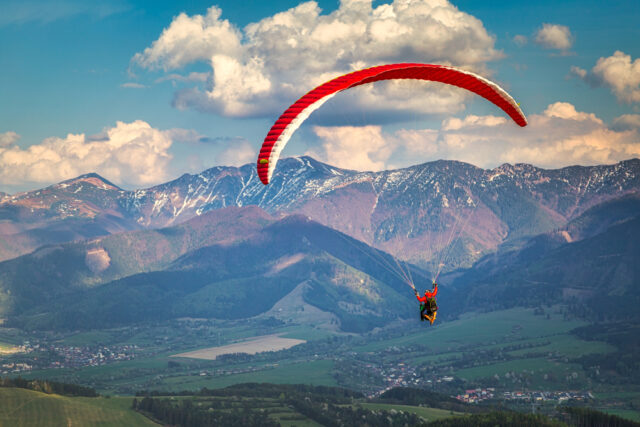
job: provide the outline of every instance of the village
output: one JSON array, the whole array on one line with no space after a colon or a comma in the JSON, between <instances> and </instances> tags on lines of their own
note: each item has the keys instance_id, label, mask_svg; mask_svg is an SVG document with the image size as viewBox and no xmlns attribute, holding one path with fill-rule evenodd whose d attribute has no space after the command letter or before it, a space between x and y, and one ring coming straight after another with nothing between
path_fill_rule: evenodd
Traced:
<instances>
[{"instance_id":1,"label":"village","mask_svg":"<svg viewBox=\"0 0 640 427\"><path fill-rule=\"evenodd\" d=\"M15 354L28 355L27 357L19 357L15 360L3 362L0 366L0 374L13 374L32 371L32 370L52 368L56 369L69 368L78 368L90 366L98 366L117 361L133 360L140 349L137 345L103 346L91 346L81 347L77 346L45 345L26 341Z\"/></svg>"},{"instance_id":2,"label":"village","mask_svg":"<svg viewBox=\"0 0 640 427\"><path fill-rule=\"evenodd\" d=\"M595 398L590 392L578 391L505 391L502 395L503 400L511 401L534 402L551 402L562 403L570 400L581 401L587 401ZM473 404L488 400L496 397L495 388L479 388L466 390L464 394L460 394L454 397L460 401Z\"/></svg>"},{"instance_id":3,"label":"village","mask_svg":"<svg viewBox=\"0 0 640 427\"><path fill-rule=\"evenodd\" d=\"M477 403L494 398L495 388L478 388L466 390L464 394L460 394L455 397L456 399L465 403Z\"/></svg>"},{"instance_id":4,"label":"village","mask_svg":"<svg viewBox=\"0 0 640 427\"><path fill-rule=\"evenodd\" d=\"M561 403L569 400L584 401L593 400L594 398L591 392L577 391L526 391L510 392L508 391L503 393L504 400L516 400L532 402L551 401Z\"/></svg>"}]
</instances>

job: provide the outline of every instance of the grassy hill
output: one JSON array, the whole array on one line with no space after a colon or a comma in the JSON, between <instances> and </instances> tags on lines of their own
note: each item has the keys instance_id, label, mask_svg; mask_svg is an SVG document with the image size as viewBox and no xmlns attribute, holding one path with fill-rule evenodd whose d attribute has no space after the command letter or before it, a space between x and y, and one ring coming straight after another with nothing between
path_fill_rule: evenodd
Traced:
<instances>
[{"instance_id":1,"label":"grassy hill","mask_svg":"<svg viewBox=\"0 0 640 427\"><path fill-rule=\"evenodd\" d=\"M131 409L132 398L118 397L110 398L100 397L96 398L74 397L66 397L17 388L0 388L0 425L13 427L64 426L74 425L81 426L153 426L158 425Z\"/></svg>"},{"instance_id":2,"label":"grassy hill","mask_svg":"<svg viewBox=\"0 0 640 427\"><path fill-rule=\"evenodd\" d=\"M299 300L334 317L334 324L348 332L361 332L385 325L401 317L407 317L411 291L400 275L392 270L394 262L388 255L301 216L290 216L271 224L253 212L246 221L252 223L249 234L228 233L229 238L210 245L212 238L201 241L191 250L178 257L180 251L174 248L169 261L146 265L156 271L139 272L107 283L90 286L83 285L89 270L80 259L85 248L75 245L50 253L29 256L10 261L12 267L0 274L0 286L5 282L12 292L10 300L16 301L14 315L8 319L15 325L29 329L74 329L103 328L149 321L163 321L174 318L187 317L238 319L252 317L269 311L275 304L298 288ZM179 246L186 226L161 230L161 234L174 239L161 245L154 239L141 239L140 233L152 234L148 231L107 237L105 241L136 241L137 250L131 249L128 259L123 249L119 252L107 244L103 245L113 257L109 269L120 266L122 274L133 271L124 260L134 265L137 257L149 260L141 254ZM216 216L207 220L198 218L209 229L225 228L228 224ZM412 275L423 280L426 273L415 268ZM237 216L247 212L236 208L232 213ZM187 240L193 243L196 233L189 233L193 236ZM20 286L13 285L20 276ZM76 267L72 259L82 264ZM186 224L193 227L194 219Z\"/></svg>"}]
</instances>

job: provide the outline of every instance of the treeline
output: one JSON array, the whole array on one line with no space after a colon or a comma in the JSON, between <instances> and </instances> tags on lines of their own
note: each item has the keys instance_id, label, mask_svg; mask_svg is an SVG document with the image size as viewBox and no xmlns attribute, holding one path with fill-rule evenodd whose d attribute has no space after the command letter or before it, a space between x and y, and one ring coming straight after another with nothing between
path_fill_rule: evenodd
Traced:
<instances>
[{"instance_id":1,"label":"treeline","mask_svg":"<svg viewBox=\"0 0 640 427\"><path fill-rule=\"evenodd\" d=\"M373 411L354 406L354 401L365 398L361 393L337 387L262 383L245 383L214 390L203 388L198 393L188 392L173 393L157 392L144 392L137 395L144 398L134 401L134 408L148 416L163 423L179 425L183 427L206 425L266 425L273 420L267 417L273 403L277 401L277 406L285 406L293 409L299 414L325 426L398 426L422 424L421 418L411 413L391 411ZM183 396L192 396L192 399L178 398Z\"/></svg>"},{"instance_id":2,"label":"treeline","mask_svg":"<svg viewBox=\"0 0 640 427\"><path fill-rule=\"evenodd\" d=\"M574 407L559 407L554 418L538 414L526 414L515 412L497 411L467 416L449 418L432 422L427 424L430 427L492 427L496 426L507 427L610 427L639 427L640 423L624 419L614 415L610 415L593 409Z\"/></svg>"},{"instance_id":3,"label":"treeline","mask_svg":"<svg viewBox=\"0 0 640 427\"><path fill-rule=\"evenodd\" d=\"M307 397L303 399L297 398L291 398L286 402L298 412L318 423L327 427L358 426L374 427L403 426L415 426L424 425L421 418L415 414L403 411L388 411L384 410L374 411L365 409L355 406L344 406L329 404L319 399L311 399Z\"/></svg>"},{"instance_id":4,"label":"treeline","mask_svg":"<svg viewBox=\"0 0 640 427\"><path fill-rule=\"evenodd\" d=\"M570 426L585 427L591 426L604 427L636 427L640 426L640 423L625 419L617 416L604 413L593 409L577 407L561 407L559 410L562 416Z\"/></svg>"},{"instance_id":5,"label":"treeline","mask_svg":"<svg viewBox=\"0 0 640 427\"><path fill-rule=\"evenodd\" d=\"M302 421L306 418L327 427L350 426L384 427L395 426L412 426L425 425L420 417L412 413L392 410L372 411L348 404L334 404L316 396L310 397L305 394L290 396L284 399L277 399L275 406L273 399L263 400L238 395L228 396L228 399L199 397L177 399L173 398L144 397L140 400L134 399L132 408L150 418L163 424L185 427L193 427L217 425L260 426L280 426L276 420L269 417L269 412L282 413L282 406L292 409L298 414L291 414L288 419Z\"/></svg>"},{"instance_id":6,"label":"treeline","mask_svg":"<svg viewBox=\"0 0 640 427\"><path fill-rule=\"evenodd\" d=\"M255 410L249 407L235 408L228 410L213 410L208 406L195 406L191 400L185 399L178 401L173 401L167 398L162 399L145 397L139 401L134 398L132 408L163 424L185 427L194 427L218 425L224 426L271 427L279 427L279 423L269 417L267 413Z\"/></svg>"},{"instance_id":7,"label":"treeline","mask_svg":"<svg viewBox=\"0 0 640 427\"><path fill-rule=\"evenodd\" d=\"M497 410L486 407L463 404L446 395L413 388L395 388L386 392L373 402L402 405L421 406L471 413L470 415L457 416L427 423L417 415L403 410L372 410L361 407L359 403L363 401L362 394L341 388L324 386L246 383L215 390L203 388L197 393L190 392L174 393L146 392L144 396L138 396L133 402L134 409L163 424L190 427L211 425L276 426L283 412L295 411L282 420L297 421L311 420L324 426L336 427L341 426L421 426L446 427L484 426L565 427L617 427L640 426L638 423L591 409L576 407L560 407L550 416ZM269 414L279 414L274 418L270 418Z\"/></svg>"},{"instance_id":8,"label":"treeline","mask_svg":"<svg viewBox=\"0 0 640 427\"><path fill-rule=\"evenodd\" d=\"M447 395L414 388L397 387L383 393L377 400L384 403L391 403L415 406L424 406L449 410L460 412L484 412L489 410L480 406L474 406L463 403Z\"/></svg>"},{"instance_id":9,"label":"treeline","mask_svg":"<svg viewBox=\"0 0 640 427\"><path fill-rule=\"evenodd\" d=\"M92 388L78 385L45 380L27 380L19 377L17 378L0 378L0 387L11 387L27 389L48 394L57 394L67 396L73 396L96 397L100 395Z\"/></svg>"},{"instance_id":10,"label":"treeline","mask_svg":"<svg viewBox=\"0 0 640 427\"><path fill-rule=\"evenodd\" d=\"M203 388L197 392L187 390L178 392L152 391L140 391L135 394L139 397L144 396L150 397L155 396L199 396L203 397L207 396L228 397L235 396L285 399L289 396L296 395L313 396L337 403L351 402L351 399L364 397L362 393L338 387L319 386L300 384L282 384L260 383L243 383L233 385L220 389L213 389Z\"/></svg>"},{"instance_id":11,"label":"treeline","mask_svg":"<svg viewBox=\"0 0 640 427\"><path fill-rule=\"evenodd\" d=\"M567 427L567 424L560 421L554 420L542 415L525 414L514 412L489 412L491 413L477 414L466 416L449 418L432 422L427 424L430 427L493 427L497 426L504 427ZM595 424L584 424L591 426Z\"/></svg>"}]
</instances>

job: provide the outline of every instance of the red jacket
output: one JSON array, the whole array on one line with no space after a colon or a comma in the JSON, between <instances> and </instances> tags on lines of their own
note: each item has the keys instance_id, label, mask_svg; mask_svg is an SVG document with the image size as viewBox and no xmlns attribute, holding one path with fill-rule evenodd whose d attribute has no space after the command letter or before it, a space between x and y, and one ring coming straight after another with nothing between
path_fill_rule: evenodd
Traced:
<instances>
[{"instance_id":1,"label":"red jacket","mask_svg":"<svg viewBox=\"0 0 640 427\"><path fill-rule=\"evenodd\" d=\"M439 285L435 284L433 292L425 291L425 293L423 297L421 297L418 295L416 295L417 299L422 303L424 303L428 300L427 299L435 297L438 291L438 286Z\"/></svg>"}]
</instances>

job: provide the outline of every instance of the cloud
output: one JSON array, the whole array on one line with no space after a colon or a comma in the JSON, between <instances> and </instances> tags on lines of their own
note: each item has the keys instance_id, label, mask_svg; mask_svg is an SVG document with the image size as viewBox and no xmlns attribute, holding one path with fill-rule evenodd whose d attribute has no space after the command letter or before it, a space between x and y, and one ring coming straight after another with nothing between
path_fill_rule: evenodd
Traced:
<instances>
[{"instance_id":1,"label":"cloud","mask_svg":"<svg viewBox=\"0 0 640 427\"><path fill-rule=\"evenodd\" d=\"M591 113L577 111L573 104L558 102L548 106L543 113L529 116L529 126L520 128L502 116L469 116L444 120L440 129L399 130L393 133L385 133L380 127L346 128L314 128L320 139L318 147L309 150L307 154L315 155L322 160L344 167L361 170L377 170L408 166L416 163L444 159L460 160L486 168L492 168L503 163L530 163L540 167L555 168L578 164L585 165L608 164L635 157L640 157L640 115L628 115L618 118L610 128L600 118Z\"/></svg>"},{"instance_id":2,"label":"cloud","mask_svg":"<svg viewBox=\"0 0 640 427\"><path fill-rule=\"evenodd\" d=\"M166 81L170 81L175 82L175 81L184 82L206 82L209 78L210 74L205 72L192 72L185 76L180 74L174 73L161 77L155 80L155 83L161 83Z\"/></svg>"},{"instance_id":3,"label":"cloud","mask_svg":"<svg viewBox=\"0 0 640 427\"><path fill-rule=\"evenodd\" d=\"M131 60L143 67L153 69L160 68L166 70L177 69L193 62L209 60L213 55L222 54L234 57L241 49L241 33L227 20L220 20L222 12L220 8L213 6L208 9L207 15L195 15L191 17L184 13L180 13L162 33L160 37L141 53L137 53Z\"/></svg>"},{"instance_id":4,"label":"cloud","mask_svg":"<svg viewBox=\"0 0 640 427\"><path fill-rule=\"evenodd\" d=\"M81 15L87 15L101 19L116 14L129 10L131 7L125 0L116 0L96 2L91 2L76 0L59 0L54 2L46 0L3 0L2 7L2 12L0 15L0 26L15 24L22 24L30 22L48 23L63 19Z\"/></svg>"},{"instance_id":5,"label":"cloud","mask_svg":"<svg viewBox=\"0 0 640 427\"><path fill-rule=\"evenodd\" d=\"M583 69L577 66L572 66L570 69L570 75L573 76L583 79L587 78L588 72L584 69Z\"/></svg>"},{"instance_id":6,"label":"cloud","mask_svg":"<svg viewBox=\"0 0 640 427\"><path fill-rule=\"evenodd\" d=\"M491 127L505 124L508 120L504 117L488 116L482 116L468 115L464 119L454 118L446 119L442 125L442 130L446 131L457 130L470 127L471 126L478 126Z\"/></svg>"},{"instance_id":7,"label":"cloud","mask_svg":"<svg viewBox=\"0 0 640 427\"><path fill-rule=\"evenodd\" d=\"M15 132L11 131L9 131L4 133L0 133L0 149L8 147L15 144L20 138L20 135Z\"/></svg>"},{"instance_id":8,"label":"cloud","mask_svg":"<svg viewBox=\"0 0 640 427\"><path fill-rule=\"evenodd\" d=\"M573 37L568 27L561 25L545 23L535 34L535 42L540 45L548 49L555 49L567 52L572 46L573 42Z\"/></svg>"},{"instance_id":9,"label":"cloud","mask_svg":"<svg viewBox=\"0 0 640 427\"><path fill-rule=\"evenodd\" d=\"M250 24L241 29L222 17L222 11L216 7L210 7L205 15L178 15L151 45L132 58L132 65L151 70L173 71L198 63L207 63L211 68L208 80L175 92L173 104L178 109L194 109L232 117L271 116L278 113L309 89L339 75L361 68L389 62L430 62L456 65L486 74L486 62L501 58L504 54L494 48L495 40L486 30L480 20L459 10L446 0L399 0L373 7L371 0L343 0L336 11L323 15L316 2L310 1ZM380 117L387 117L386 112L450 113L460 111L469 95L459 89L406 81L366 86L341 96L341 102L334 104L327 116L340 117L342 112L352 109L371 111L375 109ZM432 102L423 103L419 95L407 101L407 94L423 94L428 91Z\"/></svg>"},{"instance_id":10,"label":"cloud","mask_svg":"<svg viewBox=\"0 0 640 427\"><path fill-rule=\"evenodd\" d=\"M125 88L129 88L140 89L148 87L144 85L139 83L132 82L128 82L120 85L122 86L121 87Z\"/></svg>"},{"instance_id":11,"label":"cloud","mask_svg":"<svg viewBox=\"0 0 640 427\"><path fill-rule=\"evenodd\" d=\"M220 164L230 166L241 166L249 163L253 163L257 157L258 154L256 148L246 140L241 138L233 138L229 140L226 148L215 157L219 165Z\"/></svg>"},{"instance_id":12,"label":"cloud","mask_svg":"<svg viewBox=\"0 0 640 427\"><path fill-rule=\"evenodd\" d=\"M636 130L640 130L640 114L626 114L614 119L612 128L618 131L631 130L635 129Z\"/></svg>"},{"instance_id":13,"label":"cloud","mask_svg":"<svg viewBox=\"0 0 640 427\"><path fill-rule=\"evenodd\" d=\"M152 128L148 123L139 120L129 123L117 122L115 127L105 129L104 134L94 137L89 137L82 134L68 134L65 138L52 137L23 149L16 145L0 146L0 181L5 185L22 185L26 183L51 183L71 178L85 173L96 172L119 184L141 186L159 183L168 178L169 164L172 158L168 151L172 144L169 132Z\"/></svg>"},{"instance_id":14,"label":"cloud","mask_svg":"<svg viewBox=\"0 0 640 427\"><path fill-rule=\"evenodd\" d=\"M599 58L595 66L589 72L576 66L572 67L571 74L582 79L592 86L605 86L609 88L619 101L631 104L640 102L640 57L632 61L631 56L617 50L612 56Z\"/></svg>"},{"instance_id":15,"label":"cloud","mask_svg":"<svg viewBox=\"0 0 640 427\"><path fill-rule=\"evenodd\" d=\"M371 126L355 127L351 126L335 127L323 127L315 126L314 131L321 141L319 145L308 150L305 154L319 159L332 165L348 169L378 171L386 168L386 163L394 147L388 144L384 137L380 126Z\"/></svg>"},{"instance_id":16,"label":"cloud","mask_svg":"<svg viewBox=\"0 0 640 427\"><path fill-rule=\"evenodd\" d=\"M556 102L556 103L549 105L543 113L544 116L576 121L591 122L602 124L604 123L592 113L578 112L572 104L565 102Z\"/></svg>"},{"instance_id":17,"label":"cloud","mask_svg":"<svg viewBox=\"0 0 640 427\"><path fill-rule=\"evenodd\" d=\"M520 47L521 47L527 44L528 43L528 39L526 36L522 35L517 35L513 37L513 42Z\"/></svg>"}]
</instances>

